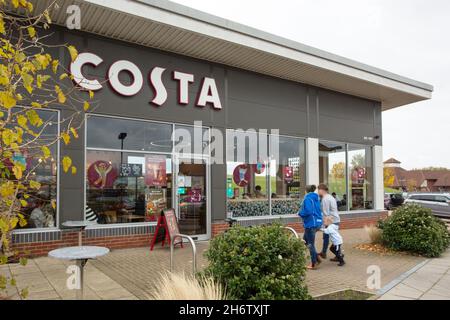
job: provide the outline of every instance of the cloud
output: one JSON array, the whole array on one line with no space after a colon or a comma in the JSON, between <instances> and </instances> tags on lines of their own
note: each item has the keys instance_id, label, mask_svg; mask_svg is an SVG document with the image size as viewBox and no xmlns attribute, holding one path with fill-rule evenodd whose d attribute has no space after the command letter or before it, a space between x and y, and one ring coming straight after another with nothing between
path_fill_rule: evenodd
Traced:
<instances>
[{"instance_id":1,"label":"cloud","mask_svg":"<svg viewBox=\"0 0 450 320\"><path fill-rule=\"evenodd\" d=\"M450 72L450 41L445 40L447 32L450 28L450 0L435 0L431 2L424 0L340 0L301 0L297 1L263 0L230 0L222 2L202 0L177 0L176 2L309 45L421 81L429 83L436 87L432 100L418 103L383 113L384 158L396 157L408 168L428 166L443 166L450 167L450 132L448 123L450 118L450 83L448 79Z\"/></svg>"}]
</instances>

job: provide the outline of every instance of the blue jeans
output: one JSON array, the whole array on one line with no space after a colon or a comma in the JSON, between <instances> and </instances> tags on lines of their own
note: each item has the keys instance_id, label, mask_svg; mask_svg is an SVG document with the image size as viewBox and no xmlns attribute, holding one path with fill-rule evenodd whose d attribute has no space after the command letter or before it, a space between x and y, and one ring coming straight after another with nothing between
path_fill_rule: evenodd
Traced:
<instances>
[{"instance_id":1,"label":"blue jeans","mask_svg":"<svg viewBox=\"0 0 450 320\"><path fill-rule=\"evenodd\" d=\"M318 230L318 228L306 228L304 232L304 237L303 237L310 252L311 262L314 266L317 262L317 252L315 246L315 237L316 233Z\"/></svg>"},{"instance_id":2,"label":"blue jeans","mask_svg":"<svg viewBox=\"0 0 450 320\"><path fill-rule=\"evenodd\" d=\"M322 252L321 250L322 255L326 256L327 250L328 252L329 243L330 239L329 234L327 234L323 233L323 243ZM339 226L339 223L333 223L338 226Z\"/></svg>"}]
</instances>

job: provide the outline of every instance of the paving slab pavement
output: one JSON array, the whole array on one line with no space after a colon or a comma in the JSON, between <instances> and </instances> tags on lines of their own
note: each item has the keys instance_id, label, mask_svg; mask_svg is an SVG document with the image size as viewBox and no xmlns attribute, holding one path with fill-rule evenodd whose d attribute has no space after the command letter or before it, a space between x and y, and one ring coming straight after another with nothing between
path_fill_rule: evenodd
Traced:
<instances>
[{"instance_id":1,"label":"paving slab pavement","mask_svg":"<svg viewBox=\"0 0 450 320\"><path fill-rule=\"evenodd\" d=\"M155 291L155 284L161 274L169 270L169 259L170 251L167 246L163 248L159 245L152 251L147 247L128 249L113 250L107 255L95 260L90 260L85 269L85 298L98 300L103 299L150 299ZM383 254L355 249L355 245L368 242L368 236L363 229L341 231L345 241L344 248L347 264L343 267L338 267L334 262L324 261L319 270L307 271L306 280L311 295L317 296L347 289L351 289L370 292L375 294L377 290L367 288L368 266L378 266L381 272L380 277L381 286L385 286L409 270L427 260L420 257L398 254ZM20 299L19 292L22 288L27 288L29 292L28 299L75 299L75 291L67 289L66 283L68 275L65 271L71 262L54 259L47 257L29 259L27 266L12 264L5 266L0 266L0 272L4 274L14 274L17 281L17 287L8 287L8 295L13 299ZM434 283L439 279L443 282L426 292L421 298L440 297L447 293L445 286L450 278L442 276L443 272L448 270L446 263L438 259L433 263L429 265L429 271L426 275L419 272L416 279L411 279L406 283L412 288L407 292L411 296L419 296L418 290L426 290L429 284L421 280L425 279ZM192 255L189 244L185 244L185 248L176 248L174 266L176 272L192 273ZM197 261L198 269L206 268L207 262L203 253L208 249L209 242L197 242ZM319 232L317 239L317 248L321 248L322 236ZM398 298L403 299L403 295Z\"/></svg>"},{"instance_id":2,"label":"paving slab pavement","mask_svg":"<svg viewBox=\"0 0 450 320\"><path fill-rule=\"evenodd\" d=\"M408 300L450 300L450 248L439 258L429 260L424 263L418 268L409 274L396 284L381 294L378 300L393 300L397 299Z\"/></svg>"}]
</instances>

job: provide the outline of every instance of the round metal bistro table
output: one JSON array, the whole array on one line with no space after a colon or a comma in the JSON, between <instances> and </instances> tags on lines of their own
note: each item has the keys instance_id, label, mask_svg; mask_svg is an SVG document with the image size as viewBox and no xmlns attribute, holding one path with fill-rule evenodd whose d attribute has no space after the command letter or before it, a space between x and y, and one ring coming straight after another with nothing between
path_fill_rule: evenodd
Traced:
<instances>
[{"instance_id":1,"label":"round metal bistro table","mask_svg":"<svg viewBox=\"0 0 450 320\"><path fill-rule=\"evenodd\" d=\"M94 221L67 221L62 223L62 226L67 228L71 228L78 229L79 231L79 238L78 245L81 246L82 246L82 235L85 228L89 226L95 225L98 223Z\"/></svg>"},{"instance_id":2,"label":"round metal bistro table","mask_svg":"<svg viewBox=\"0 0 450 320\"><path fill-rule=\"evenodd\" d=\"M50 251L48 255L53 258L64 260L71 260L76 261L76 263L79 268L79 288L76 295L77 299L81 300L83 299L84 279L84 268L86 264L89 259L95 259L99 257L103 256L109 253L110 251L107 247L89 246L76 246L74 247L69 247L57 249Z\"/></svg>"}]
</instances>

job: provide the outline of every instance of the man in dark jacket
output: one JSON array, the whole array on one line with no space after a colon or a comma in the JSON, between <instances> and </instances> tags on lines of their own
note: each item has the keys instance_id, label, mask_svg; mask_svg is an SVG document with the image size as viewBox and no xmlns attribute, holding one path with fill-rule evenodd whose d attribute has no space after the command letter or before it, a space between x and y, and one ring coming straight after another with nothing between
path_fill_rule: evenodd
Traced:
<instances>
[{"instance_id":1,"label":"man in dark jacket","mask_svg":"<svg viewBox=\"0 0 450 320\"><path fill-rule=\"evenodd\" d=\"M315 193L316 187L315 185L311 185L306 187L306 194L301 206L299 213L300 217L302 218L305 231L304 232L304 240L306 244L309 249L311 258L311 264L306 268L311 269L316 269L318 264L320 261L315 246L315 237L316 233L322 225L322 215L320 202L318 194Z\"/></svg>"}]
</instances>

